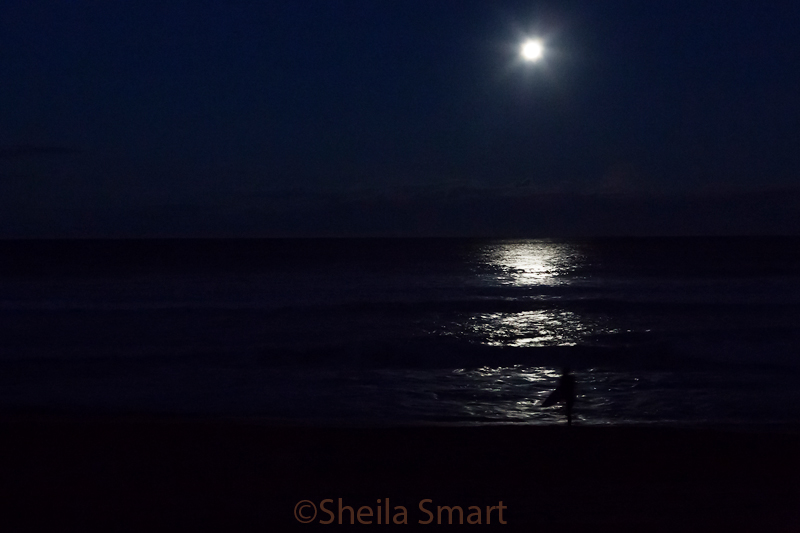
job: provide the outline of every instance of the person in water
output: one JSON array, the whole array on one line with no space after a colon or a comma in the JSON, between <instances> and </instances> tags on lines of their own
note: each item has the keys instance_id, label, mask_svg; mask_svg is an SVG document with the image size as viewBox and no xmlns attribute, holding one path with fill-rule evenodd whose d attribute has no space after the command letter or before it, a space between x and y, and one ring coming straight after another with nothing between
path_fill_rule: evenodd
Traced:
<instances>
[{"instance_id":1,"label":"person in water","mask_svg":"<svg viewBox=\"0 0 800 533\"><path fill-rule=\"evenodd\" d=\"M572 420L572 410L575 398L575 378L571 371L569 366L565 366L560 377L558 386L544 401L541 405L545 407L552 405L558 402L564 402L566 407L566 413L568 425L571 426Z\"/></svg>"}]
</instances>

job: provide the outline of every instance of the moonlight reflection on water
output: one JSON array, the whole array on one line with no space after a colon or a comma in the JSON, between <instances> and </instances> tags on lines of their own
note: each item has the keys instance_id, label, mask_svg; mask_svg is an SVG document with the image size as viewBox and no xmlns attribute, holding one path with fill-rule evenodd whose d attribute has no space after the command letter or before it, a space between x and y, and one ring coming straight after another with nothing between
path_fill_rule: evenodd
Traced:
<instances>
[{"instance_id":1,"label":"moonlight reflection on water","mask_svg":"<svg viewBox=\"0 0 800 533\"><path fill-rule=\"evenodd\" d=\"M539 285L554 286L573 283L572 274L582 267L586 260L578 246L546 241L510 241L488 246L481 252L482 260L497 273L495 281L501 285L519 287L534 287Z\"/></svg>"},{"instance_id":2,"label":"moonlight reflection on water","mask_svg":"<svg viewBox=\"0 0 800 533\"><path fill-rule=\"evenodd\" d=\"M492 346L525 347L558 346L574 346L585 336L594 334L603 328L599 319L590 319L572 312L555 309L546 310L528 311L512 313L494 313L477 315L469 318L464 325L465 333L479 339L483 339L483 343Z\"/></svg>"},{"instance_id":3,"label":"moonlight reflection on water","mask_svg":"<svg viewBox=\"0 0 800 533\"><path fill-rule=\"evenodd\" d=\"M571 346L576 344L584 337L605 329L604 320L600 317L588 317L571 310L560 308L558 303L562 296L560 291L581 280L576 274L584 265L587 260L577 245L543 241L527 240L523 241L506 241L485 246L478 255L484 275L482 281L486 286L503 290L504 302L515 305L520 310L475 313L451 325L447 330L482 344L493 346L523 347L558 346Z\"/></svg>"},{"instance_id":4,"label":"moonlight reflection on water","mask_svg":"<svg viewBox=\"0 0 800 533\"><path fill-rule=\"evenodd\" d=\"M450 334L486 347L519 349L520 361L538 347L576 346L595 334L609 329L603 317L585 315L558 304L571 285L579 281L578 271L584 266L586 259L579 246L570 244L528 240L494 243L483 248L479 253L480 271L488 272L481 281L488 287L498 290L500 306L508 303L512 309L492 312L478 312L459 318L445 328ZM454 410L471 419L534 423L554 420L554 408L540 409L538 402L553 387L561 369L548 365L517 364L508 366L485 367L474 369L457 369L451 374L450 390L440 390L440 398L452 404Z\"/></svg>"}]
</instances>

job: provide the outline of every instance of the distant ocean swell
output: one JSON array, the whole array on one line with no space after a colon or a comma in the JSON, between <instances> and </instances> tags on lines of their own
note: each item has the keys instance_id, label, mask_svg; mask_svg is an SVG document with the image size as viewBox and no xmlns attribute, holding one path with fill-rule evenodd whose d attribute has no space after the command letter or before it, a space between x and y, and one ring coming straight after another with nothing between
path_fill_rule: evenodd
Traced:
<instances>
[{"instance_id":1,"label":"distant ocean swell","mask_svg":"<svg viewBox=\"0 0 800 533\"><path fill-rule=\"evenodd\" d=\"M347 314L415 315L435 312L440 314L469 313L518 313L541 310L562 310L570 312L613 316L622 315L675 315L696 314L700 315L743 314L759 316L765 313L778 317L783 316L795 318L800 317L800 302L721 302L715 301L697 302L640 300L625 298L597 298L589 296L568 297L561 295L527 296L517 298L482 296L467 298L452 297L447 299L419 299L376 301L367 300L331 303L320 302L295 305L280 305L267 301L146 301L138 302L122 301L118 302L97 300L0 300L0 312L33 311L123 311L139 312L166 310L189 311L259 311L266 316L286 314L304 315Z\"/></svg>"}]
</instances>

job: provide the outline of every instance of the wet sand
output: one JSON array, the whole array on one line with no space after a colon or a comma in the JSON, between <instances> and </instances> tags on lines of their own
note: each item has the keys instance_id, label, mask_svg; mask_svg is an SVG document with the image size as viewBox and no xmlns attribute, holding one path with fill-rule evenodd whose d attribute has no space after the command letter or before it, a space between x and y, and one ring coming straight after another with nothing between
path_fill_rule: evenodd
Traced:
<instances>
[{"instance_id":1,"label":"wet sand","mask_svg":"<svg viewBox=\"0 0 800 533\"><path fill-rule=\"evenodd\" d=\"M259 531L339 528L338 498L342 499L342 521L349 524L351 506L355 530L447 528L448 511L443 508L439 525L438 506L461 506L464 522L481 520L480 530L562 531L800 531L800 434L796 431L742 431L609 427L551 426L347 428L294 427L277 423L266 425L243 421L207 421L146 418L75 418L47 415L6 416L0 423L0 467L2 494L0 529L14 531L14 521L28 529L99 531ZM298 501L309 500L318 508L312 525L300 523L293 514ZM403 507L407 524L385 523L387 497L390 517L402 522ZM333 500L324 505L331 513L318 509L324 499ZM308 506L300 514L311 517Z\"/></svg>"}]
</instances>

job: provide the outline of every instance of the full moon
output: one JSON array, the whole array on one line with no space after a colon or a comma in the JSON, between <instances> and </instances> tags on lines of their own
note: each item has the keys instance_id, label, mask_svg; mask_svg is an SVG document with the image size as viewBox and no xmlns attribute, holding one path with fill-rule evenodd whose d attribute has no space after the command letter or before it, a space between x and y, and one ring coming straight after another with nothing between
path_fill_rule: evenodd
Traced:
<instances>
[{"instance_id":1,"label":"full moon","mask_svg":"<svg viewBox=\"0 0 800 533\"><path fill-rule=\"evenodd\" d=\"M524 59L528 61L535 61L539 60L542 56L543 52L543 46L540 41L536 40L527 40L522 46L521 52Z\"/></svg>"}]
</instances>

